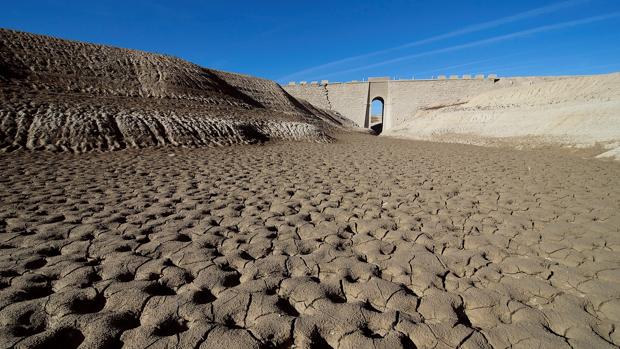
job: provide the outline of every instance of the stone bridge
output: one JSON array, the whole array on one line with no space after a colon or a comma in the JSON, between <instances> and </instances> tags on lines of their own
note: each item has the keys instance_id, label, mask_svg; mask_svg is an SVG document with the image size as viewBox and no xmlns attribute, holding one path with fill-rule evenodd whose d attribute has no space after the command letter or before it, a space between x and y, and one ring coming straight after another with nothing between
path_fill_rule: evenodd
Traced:
<instances>
[{"instance_id":1,"label":"stone bridge","mask_svg":"<svg viewBox=\"0 0 620 349\"><path fill-rule=\"evenodd\" d=\"M495 75L490 75L486 78L481 75L464 75L460 77L453 75L448 77L443 76L430 80L392 80L388 77L370 78L366 81L337 82L331 83L325 80L321 81L303 82L292 82L282 88L295 97L304 99L319 107L336 111L355 122L362 127L369 128L374 125L371 121L371 105L374 100L378 100L383 103L382 129L386 130L399 125L415 115L418 110L428 107L436 107L444 103L451 103L458 100L466 99L494 88L498 79Z\"/></svg>"}]
</instances>

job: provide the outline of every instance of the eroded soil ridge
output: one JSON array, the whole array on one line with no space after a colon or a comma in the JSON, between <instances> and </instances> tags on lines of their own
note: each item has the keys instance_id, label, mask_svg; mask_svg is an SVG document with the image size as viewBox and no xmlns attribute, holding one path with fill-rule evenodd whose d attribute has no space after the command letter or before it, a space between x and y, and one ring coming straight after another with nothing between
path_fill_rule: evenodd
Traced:
<instances>
[{"instance_id":1,"label":"eroded soil ridge","mask_svg":"<svg viewBox=\"0 0 620 349\"><path fill-rule=\"evenodd\" d=\"M270 139L303 140L323 142L331 140L328 134L330 130L350 123L336 113L318 109L291 96L273 81L203 68L174 57L131 50L63 40L44 36L0 29L0 149L13 150L20 148L83 152L91 150L109 150L167 145L196 147L214 145L257 143Z\"/></svg>"}]
</instances>

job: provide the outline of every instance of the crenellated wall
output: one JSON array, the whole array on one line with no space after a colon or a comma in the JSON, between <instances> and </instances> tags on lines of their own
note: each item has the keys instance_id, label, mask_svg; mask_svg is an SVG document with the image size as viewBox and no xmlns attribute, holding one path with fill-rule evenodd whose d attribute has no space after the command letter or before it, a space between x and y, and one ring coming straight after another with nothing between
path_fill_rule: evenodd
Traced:
<instances>
[{"instance_id":1,"label":"crenellated wall","mask_svg":"<svg viewBox=\"0 0 620 349\"><path fill-rule=\"evenodd\" d=\"M302 84L291 83L282 87L290 94L298 98L304 99L313 104L322 108L334 110L353 121L360 127L370 127L370 112L369 105L373 99L380 97L384 102L384 108L383 129L386 130L397 126L405 122L419 110L425 108L466 99L500 86L497 76L492 75L485 79L479 76L475 80L466 76L462 79L453 78L449 79L442 78L434 80L391 80L387 78L371 78L367 81L358 82L332 83L325 81L320 83Z\"/></svg>"}]
</instances>

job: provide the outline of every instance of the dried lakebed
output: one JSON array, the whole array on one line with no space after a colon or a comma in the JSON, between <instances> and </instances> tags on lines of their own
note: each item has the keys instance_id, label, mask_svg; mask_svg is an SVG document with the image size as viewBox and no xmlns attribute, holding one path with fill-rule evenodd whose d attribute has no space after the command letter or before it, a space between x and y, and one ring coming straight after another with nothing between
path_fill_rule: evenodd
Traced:
<instances>
[{"instance_id":1,"label":"dried lakebed","mask_svg":"<svg viewBox=\"0 0 620 349\"><path fill-rule=\"evenodd\" d=\"M616 163L582 158L555 151L520 151L348 135L333 144L290 143L198 149L166 148L80 154L17 151L0 156L0 341L2 347L42 348L62 342L65 348L232 348L237 347L406 348L491 347L600 348L620 346L620 165Z\"/></svg>"}]
</instances>

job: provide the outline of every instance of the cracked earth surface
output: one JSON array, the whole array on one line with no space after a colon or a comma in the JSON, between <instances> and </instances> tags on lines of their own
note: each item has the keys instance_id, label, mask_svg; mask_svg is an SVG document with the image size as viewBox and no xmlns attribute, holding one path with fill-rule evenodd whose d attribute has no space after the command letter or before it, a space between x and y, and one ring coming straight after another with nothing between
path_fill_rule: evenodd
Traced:
<instances>
[{"instance_id":1,"label":"cracked earth surface","mask_svg":"<svg viewBox=\"0 0 620 349\"><path fill-rule=\"evenodd\" d=\"M18 152L0 155L0 339L1 347L45 348L62 343L64 348L290 348L454 348L611 348L620 345L620 164L587 159L552 151L518 151L348 135L335 144L283 143L203 149L163 148L76 155L38 152Z\"/></svg>"}]
</instances>

